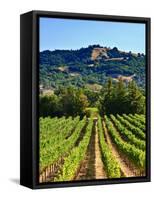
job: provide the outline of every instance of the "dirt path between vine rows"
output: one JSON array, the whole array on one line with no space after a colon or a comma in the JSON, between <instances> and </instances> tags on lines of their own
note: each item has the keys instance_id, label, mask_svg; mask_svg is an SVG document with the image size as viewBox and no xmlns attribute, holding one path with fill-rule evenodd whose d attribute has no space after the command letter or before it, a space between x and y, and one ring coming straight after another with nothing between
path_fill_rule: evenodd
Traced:
<instances>
[{"instance_id":1,"label":"dirt path between vine rows","mask_svg":"<svg viewBox=\"0 0 154 200\"><path fill-rule=\"evenodd\" d=\"M105 172L103 163L101 159L101 153L99 143L99 138L98 136L97 125L95 121L94 124L90 141L85 158L83 161L79 170L76 177L75 176L75 180L85 180L100 179L104 179L106 178L106 174Z\"/></svg>"},{"instance_id":2,"label":"dirt path between vine rows","mask_svg":"<svg viewBox=\"0 0 154 200\"><path fill-rule=\"evenodd\" d=\"M127 157L120 152L118 150L116 146L112 141L112 140L107 130L104 120L103 121L102 123L105 135L105 137L106 141L110 148L115 158L119 164L121 169L122 175L122 176L126 177L130 177L139 176L138 171L134 165L129 161Z\"/></svg>"}]
</instances>

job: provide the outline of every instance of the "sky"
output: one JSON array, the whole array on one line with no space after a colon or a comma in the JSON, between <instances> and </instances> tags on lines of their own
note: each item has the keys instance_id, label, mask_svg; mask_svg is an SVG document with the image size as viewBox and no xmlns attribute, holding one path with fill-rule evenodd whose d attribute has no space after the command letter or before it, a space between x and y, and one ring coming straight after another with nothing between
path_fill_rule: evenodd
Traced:
<instances>
[{"instance_id":1,"label":"sky","mask_svg":"<svg viewBox=\"0 0 154 200\"><path fill-rule=\"evenodd\" d=\"M89 45L98 44L101 46L112 47L110 48L116 47L120 50L127 51L131 51L135 53L145 53L145 24L133 23L112 22L85 20L68 19L48 18L41 17L39 22L40 26L40 51L46 50L65 49L79 49L83 47L88 47Z\"/></svg>"}]
</instances>

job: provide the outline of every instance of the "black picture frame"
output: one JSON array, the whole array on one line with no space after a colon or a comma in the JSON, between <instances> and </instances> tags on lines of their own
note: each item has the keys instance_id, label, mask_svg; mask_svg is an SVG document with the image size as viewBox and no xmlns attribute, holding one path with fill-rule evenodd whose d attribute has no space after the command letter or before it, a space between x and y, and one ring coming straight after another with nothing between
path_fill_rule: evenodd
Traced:
<instances>
[{"instance_id":1,"label":"black picture frame","mask_svg":"<svg viewBox=\"0 0 154 200\"><path fill-rule=\"evenodd\" d=\"M101 185L123 183L149 182L151 178L151 160L150 156L151 152L150 141L151 138L150 133L150 82L151 78L150 67L150 53L151 49L150 44L151 41L150 36L150 28L151 22L150 18L121 16L105 15L90 14L76 13L54 12L46 11L32 11L21 15L20 18L20 184L34 189L77 186ZM101 21L126 22L141 23L145 23L146 27L146 111L147 115L146 120L146 132L147 136L146 145L146 150L147 154L146 159L146 177L135 177L115 179L99 180L90 180L80 181L52 183L39 183L38 179L39 175L38 165L39 159L39 139L38 135L39 131L39 125L38 121L39 113L39 99L38 101L39 93L39 69L38 65L39 59L39 25L38 21L39 17L49 17L56 18L73 19L96 20Z\"/></svg>"}]
</instances>

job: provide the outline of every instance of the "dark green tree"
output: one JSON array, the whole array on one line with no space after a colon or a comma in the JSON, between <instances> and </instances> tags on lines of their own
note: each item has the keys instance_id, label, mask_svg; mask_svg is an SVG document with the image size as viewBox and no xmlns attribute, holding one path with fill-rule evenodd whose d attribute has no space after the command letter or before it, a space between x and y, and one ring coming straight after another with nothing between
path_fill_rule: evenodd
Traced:
<instances>
[{"instance_id":1,"label":"dark green tree","mask_svg":"<svg viewBox=\"0 0 154 200\"><path fill-rule=\"evenodd\" d=\"M129 112L132 113L144 114L145 112L145 98L141 91L140 90L135 82L136 81L133 81L129 83L128 88L128 104L127 104L129 108Z\"/></svg>"},{"instance_id":2,"label":"dark green tree","mask_svg":"<svg viewBox=\"0 0 154 200\"><path fill-rule=\"evenodd\" d=\"M101 111L104 113L112 113L113 107L113 96L114 90L112 80L112 78L109 78L105 86L101 91L101 98L102 96L101 101L102 105L101 107Z\"/></svg>"},{"instance_id":3,"label":"dark green tree","mask_svg":"<svg viewBox=\"0 0 154 200\"><path fill-rule=\"evenodd\" d=\"M119 78L119 80L116 85L115 88L113 98L113 104L114 106L112 111L113 113L117 113L121 114L124 113L128 113L127 102L127 98L128 94L126 86L123 81L122 78Z\"/></svg>"},{"instance_id":4,"label":"dark green tree","mask_svg":"<svg viewBox=\"0 0 154 200\"><path fill-rule=\"evenodd\" d=\"M86 95L85 95L81 89L80 90L78 89L72 88L74 87L69 87L69 88L61 90L61 94L59 95L61 100L60 99L63 108L64 114L67 116L72 115L70 116L83 115L85 110L85 109L88 105L88 99Z\"/></svg>"},{"instance_id":5,"label":"dark green tree","mask_svg":"<svg viewBox=\"0 0 154 200\"><path fill-rule=\"evenodd\" d=\"M59 100L59 98L55 95L41 95L39 101L39 110L40 116L44 117L51 116L51 117L56 116L60 116L61 114L61 106Z\"/></svg>"}]
</instances>

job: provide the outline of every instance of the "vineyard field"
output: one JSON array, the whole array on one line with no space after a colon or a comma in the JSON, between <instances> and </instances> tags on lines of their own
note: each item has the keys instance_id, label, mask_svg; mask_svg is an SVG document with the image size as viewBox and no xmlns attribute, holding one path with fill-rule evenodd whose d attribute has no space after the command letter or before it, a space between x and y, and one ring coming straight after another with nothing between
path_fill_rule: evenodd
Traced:
<instances>
[{"instance_id":1,"label":"vineyard field","mask_svg":"<svg viewBox=\"0 0 154 200\"><path fill-rule=\"evenodd\" d=\"M98 115L89 117L84 116L81 120L80 116L74 117L62 117L60 118L56 117L52 118L48 117L40 117L39 122L39 141L40 139L39 148L39 183L48 182L79 181L82 180L107 179L131 177L145 176L146 169L146 132L145 134L146 127L145 116L137 114L107 115L102 116Z\"/></svg>"}]
</instances>

